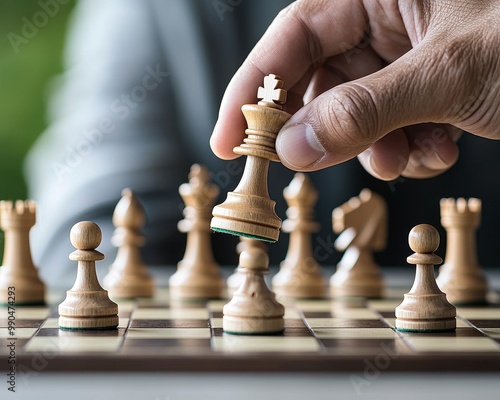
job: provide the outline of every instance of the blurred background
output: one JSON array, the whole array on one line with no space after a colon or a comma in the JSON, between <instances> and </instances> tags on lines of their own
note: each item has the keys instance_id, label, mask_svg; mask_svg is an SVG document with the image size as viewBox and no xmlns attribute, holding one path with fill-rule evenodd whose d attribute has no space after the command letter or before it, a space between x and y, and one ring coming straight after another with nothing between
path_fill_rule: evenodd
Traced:
<instances>
[{"instance_id":1,"label":"blurred background","mask_svg":"<svg viewBox=\"0 0 500 400\"><path fill-rule=\"evenodd\" d=\"M46 10L36 1L0 0L0 200L26 199L27 190L23 175L23 161L27 152L37 137L46 128L45 103L55 78L62 69L62 53L67 27L71 12L75 4L75 0L61 1L56 8ZM3 232L0 230L0 260L3 256Z\"/></svg>"},{"instance_id":2,"label":"blurred background","mask_svg":"<svg viewBox=\"0 0 500 400\"><path fill-rule=\"evenodd\" d=\"M47 126L46 111L47 99L57 86L57 77L62 71L62 53L72 12L75 7L76 0L0 0L0 200L26 199L27 190L23 175L23 159L38 136ZM394 234L389 241L388 255L403 253L399 259L404 260L408 252L406 233L416 223L429 222L439 227L439 213L438 200L442 197L479 197L483 199L483 217L482 226L478 233L478 245L481 265L499 265L496 249L500 234L497 228L500 223L500 215L497 211L497 205L500 200L500 191L491 162L497 159L500 151L500 141L488 141L466 134L459 143L462 153L456 166L440 177L428 180L399 179L389 183L370 179L372 189L386 196L390 202L390 222L399 227L404 224L403 230L393 229ZM320 205L329 212L342 201L359 192L362 187L355 187L347 184L321 188ZM254 3L244 2L230 15L245 14ZM216 25L221 23L213 9L211 0L196 3L206 3ZM322 233L323 238L332 234L329 216ZM440 228L442 240L440 255L444 254L445 232ZM262 24L263 31L268 22L258 17L252 24ZM0 231L0 261L3 253L3 232ZM274 198L281 197L282 186L270 188L278 193ZM339 166L329 173L340 175L343 167ZM179 218L181 218L182 203L179 198ZM355 168L361 170L356 160L352 160ZM335 261L328 259L325 264L332 266ZM395 265L386 261L382 259L381 265ZM331 257L338 259L341 254L336 253ZM66 251L60 256L67 260ZM268 3L278 8L274 1ZM400 209L398 214L394 213L396 207ZM284 216L284 208L278 214ZM491 253L488 257L482 256L487 252ZM251 37L248 43L258 38ZM288 238L284 235L284 244ZM337 196L334 201L332 193Z\"/></svg>"},{"instance_id":3,"label":"blurred background","mask_svg":"<svg viewBox=\"0 0 500 400\"><path fill-rule=\"evenodd\" d=\"M55 2L59 9L44 10L39 2L34 0L26 1L0 0L0 113L1 117L0 128L0 199L24 199L26 195L26 187L23 177L22 163L25 155L36 138L46 128L45 109L45 101L48 96L53 79L62 70L62 52L68 20L75 3L74 0Z\"/></svg>"}]
</instances>

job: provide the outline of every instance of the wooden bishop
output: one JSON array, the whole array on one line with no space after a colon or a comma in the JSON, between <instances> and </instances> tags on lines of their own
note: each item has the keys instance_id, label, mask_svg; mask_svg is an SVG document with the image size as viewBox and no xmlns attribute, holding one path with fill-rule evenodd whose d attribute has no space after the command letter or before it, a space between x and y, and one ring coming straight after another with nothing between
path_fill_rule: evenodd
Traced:
<instances>
[{"instance_id":1,"label":"wooden bishop","mask_svg":"<svg viewBox=\"0 0 500 400\"><path fill-rule=\"evenodd\" d=\"M234 191L228 193L226 201L214 207L211 228L215 231L271 242L278 240L281 221L274 211L275 202L269 198L267 182L268 169L270 161L279 161L275 148L275 141L278 132L291 115L281 110L283 104L286 100L286 92L283 88L283 82L277 75L271 74L264 78L264 87L258 88L258 98L263 99L256 105L243 105L242 111L247 121L248 127L245 132L248 136L244 139L244 143L233 149L236 154L248 156L241 181Z\"/></svg>"},{"instance_id":2,"label":"wooden bishop","mask_svg":"<svg viewBox=\"0 0 500 400\"><path fill-rule=\"evenodd\" d=\"M219 192L217 186L211 183L209 173L206 167L194 163L189 174L189 183L182 184L178 190L186 205L184 212L185 218L178 223L178 229L182 232L187 233L187 242L184 257L178 264L177 271L169 278L170 297L177 300L192 300L214 298L220 298L223 294L224 284L219 265L215 262L211 245L210 234L210 219L212 207Z\"/></svg>"},{"instance_id":3,"label":"wooden bishop","mask_svg":"<svg viewBox=\"0 0 500 400\"><path fill-rule=\"evenodd\" d=\"M404 295L404 301L395 309L396 319L396 328L401 331L412 332L426 332L453 331L456 327L456 308L448 302L445 294L438 288L434 275L434 266L441 263L442 259L434 253L440 242L439 233L432 225L422 224L413 228L409 234L409 246L415 253L408 257L407 262L411 264L416 264L416 274L414 283L410 291Z\"/></svg>"},{"instance_id":4,"label":"wooden bishop","mask_svg":"<svg viewBox=\"0 0 500 400\"><path fill-rule=\"evenodd\" d=\"M313 255L311 239L311 234L318 231L320 226L313 218L313 209L318 197L318 193L308 176L302 173L297 173L289 186L284 189L284 196L289 207L287 211L288 218L283 223L283 231L290 233L290 238L288 250L285 260L280 264L280 270L274 277L272 281L272 287L277 296L296 298L320 298L326 295L326 280L320 268Z\"/></svg>"},{"instance_id":5,"label":"wooden bishop","mask_svg":"<svg viewBox=\"0 0 500 400\"><path fill-rule=\"evenodd\" d=\"M32 201L19 201L14 203L10 201L4 201L0 202L0 225L5 233L5 247L3 264L0 268L0 303L7 303L8 297L9 288L15 288L15 301L16 305L26 305L43 304L45 301L45 285L38 275L38 271L34 265L31 254L29 236L30 229L35 225L36 204Z\"/></svg>"},{"instance_id":6,"label":"wooden bishop","mask_svg":"<svg viewBox=\"0 0 500 400\"><path fill-rule=\"evenodd\" d=\"M113 223L116 228L111 242L119 249L115 260L111 266L109 272L103 280L103 284L113 298L125 298L148 297L153 296L154 290L154 281L148 270L147 266L143 263L140 252L140 248L144 243L144 236L141 231L145 223L146 217L145 212L135 192L127 188L122 191L122 197L115 208L113 216Z\"/></svg>"},{"instance_id":7,"label":"wooden bishop","mask_svg":"<svg viewBox=\"0 0 500 400\"><path fill-rule=\"evenodd\" d=\"M67 293L66 299L59 306L59 328L65 330L98 330L115 329L118 325L118 305L109 299L107 291L100 286L97 276L95 262L104 259L104 255L96 250L102 239L102 234L98 225L89 221L83 221L74 225L70 232L70 239L72 244L77 250L71 253L69 258L78 262L77 278L74 285Z\"/></svg>"}]
</instances>

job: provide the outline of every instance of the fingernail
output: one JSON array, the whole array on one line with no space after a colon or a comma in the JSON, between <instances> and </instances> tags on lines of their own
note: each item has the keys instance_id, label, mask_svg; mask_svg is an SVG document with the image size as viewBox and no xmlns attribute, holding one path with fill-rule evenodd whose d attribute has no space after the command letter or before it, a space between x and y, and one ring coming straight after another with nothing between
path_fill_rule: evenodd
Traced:
<instances>
[{"instance_id":1,"label":"fingernail","mask_svg":"<svg viewBox=\"0 0 500 400\"><path fill-rule=\"evenodd\" d=\"M424 154L421 159L421 163L427 167L433 169L441 169L448 168L450 165L450 161L446 161L438 151L436 151L429 154L424 153Z\"/></svg>"},{"instance_id":2,"label":"fingernail","mask_svg":"<svg viewBox=\"0 0 500 400\"><path fill-rule=\"evenodd\" d=\"M368 149L369 152L367 156L368 158L368 162L373 172L377 175L382 176L381 172L375 161L374 156L373 158L373 153L371 149Z\"/></svg>"},{"instance_id":3,"label":"fingernail","mask_svg":"<svg viewBox=\"0 0 500 400\"><path fill-rule=\"evenodd\" d=\"M387 174L380 170L379 166L377 165L373 156L373 152L371 148L365 149L365 151L358 155L358 159L367 172L376 177L380 179L393 179L387 177Z\"/></svg>"},{"instance_id":4,"label":"fingernail","mask_svg":"<svg viewBox=\"0 0 500 400\"><path fill-rule=\"evenodd\" d=\"M317 139L315 132L309 124L297 124L286 129L278 135L276 142L276 149L278 154L283 161L290 166L298 169L306 167L320 160L326 153L324 149Z\"/></svg>"},{"instance_id":5,"label":"fingernail","mask_svg":"<svg viewBox=\"0 0 500 400\"><path fill-rule=\"evenodd\" d=\"M366 170L373 175L373 173L378 174L378 170L374 162L373 158L373 154L372 150L369 148L364 151L358 155L358 159L359 161L365 169Z\"/></svg>"}]
</instances>

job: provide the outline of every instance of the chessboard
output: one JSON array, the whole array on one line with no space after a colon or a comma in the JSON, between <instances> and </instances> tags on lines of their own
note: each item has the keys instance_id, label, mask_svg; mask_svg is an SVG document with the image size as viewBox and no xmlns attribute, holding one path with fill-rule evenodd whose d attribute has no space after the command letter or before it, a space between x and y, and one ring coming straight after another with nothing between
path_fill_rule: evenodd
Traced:
<instances>
[{"instance_id":1,"label":"chessboard","mask_svg":"<svg viewBox=\"0 0 500 400\"><path fill-rule=\"evenodd\" d=\"M87 331L65 331L59 329L57 306L64 297L64 293L50 293L49 298L51 305L35 307L0 308L0 358L7 360L10 354L14 354L18 373L26 373L42 370L46 372L117 371L225 372L260 372L335 371L339 372L388 371L398 372L431 371L452 372L456 371L489 372L500 371L500 303L479 307L457 307L457 329L453 332L420 334L399 332L395 328L395 308L401 301L405 289L390 289L386 298L378 300L358 298L311 300L280 300L285 306L285 329L282 335L237 335L224 333L222 327L222 307L229 300L216 300L203 303L171 303L167 289L156 289L154 298L132 300L119 300L119 327L115 330ZM8 362L2 362L1 370L8 369ZM15 318L15 326L8 323Z\"/></svg>"}]
</instances>

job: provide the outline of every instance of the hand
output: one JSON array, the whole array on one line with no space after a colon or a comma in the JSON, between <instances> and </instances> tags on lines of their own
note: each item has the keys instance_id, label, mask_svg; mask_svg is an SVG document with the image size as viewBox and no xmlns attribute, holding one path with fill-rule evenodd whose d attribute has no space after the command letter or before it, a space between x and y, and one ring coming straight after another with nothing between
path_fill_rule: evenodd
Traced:
<instances>
[{"instance_id":1,"label":"hand","mask_svg":"<svg viewBox=\"0 0 500 400\"><path fill-rule=\"evenodd\" d=\"M240 109L243 104L255 102L256 88L261 85L264 74L275 73L282 78L288 91L286 111L294 114L281 130L276 141L277 152L283 164L294 170L309 171L326 168L357 156L365 169L378 178L386 180L394 179L400 175L419 178L434 176L450 168L458 158L457 140L463 130L491 139L500 139L500 0L422 0L406 1L386 0L298 0L280 13L232 79L222 100L219 117L211 139L211 146L216 155L225 159L237 157L231 150L242 142L246 125Z\"/></svg>"}]
</instances>

